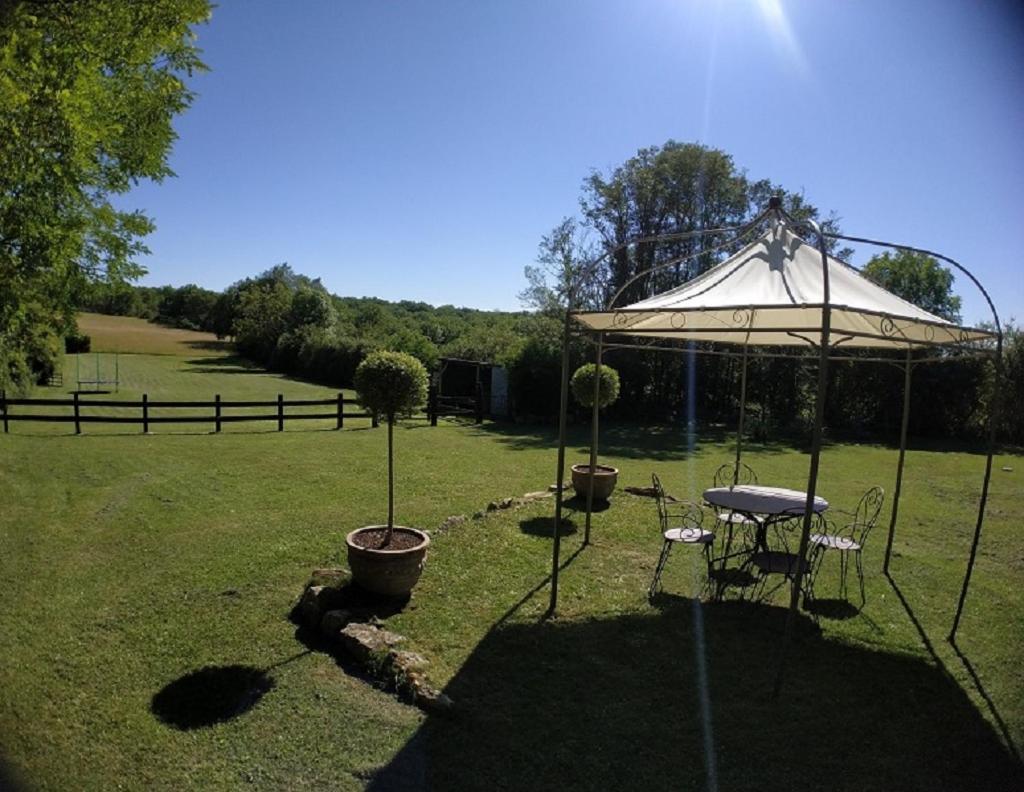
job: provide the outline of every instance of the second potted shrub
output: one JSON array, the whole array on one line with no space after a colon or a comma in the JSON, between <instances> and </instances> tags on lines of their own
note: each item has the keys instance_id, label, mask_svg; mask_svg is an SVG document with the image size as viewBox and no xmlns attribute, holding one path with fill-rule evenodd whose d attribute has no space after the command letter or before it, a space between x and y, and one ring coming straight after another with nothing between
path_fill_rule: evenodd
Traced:
<instances>
[{"instance_id":1,"label":"second potted shrub","mask_svg":"<svg viewBox=\"0 0 1024 792\"><path fill-rule=\"evenodd\" d=\"M593 472L588 462L571 466L573 488L579 497L586 497L588 489L592 485L594 500L608 500L616 485L618 469L610 466L595 464ZM594 407L596 365L591 363L579 367L574 373L570 384L575 400L584 407ZM619 376L616 369L602 365L597 390L597 404L599 409L610 405L618 398L620 386Z\"/></svg>"}]
</instances>

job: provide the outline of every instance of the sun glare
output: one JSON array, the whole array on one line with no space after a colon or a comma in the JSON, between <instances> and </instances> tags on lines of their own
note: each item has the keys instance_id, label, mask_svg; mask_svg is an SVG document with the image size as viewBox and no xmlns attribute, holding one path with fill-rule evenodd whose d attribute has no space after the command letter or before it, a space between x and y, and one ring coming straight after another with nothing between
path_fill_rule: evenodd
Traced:
<instances>
[{"instance_id":1,"label":"sun glare","mask_svg":"<svg viewBox=\"0 0 1024 792\"><path fill-rule=\"evenodd\" d=\"M775 43L782 48L792 64L802 73L806 73L806 62L801 48L792 29L781 0L756 0L758 6Z\"/></svg>"}]
</instances>

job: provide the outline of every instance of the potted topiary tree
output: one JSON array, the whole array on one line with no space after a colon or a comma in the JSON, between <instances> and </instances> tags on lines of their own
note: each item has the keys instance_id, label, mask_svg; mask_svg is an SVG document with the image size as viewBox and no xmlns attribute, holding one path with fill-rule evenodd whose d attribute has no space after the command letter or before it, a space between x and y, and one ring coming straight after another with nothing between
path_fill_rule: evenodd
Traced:
<instances>
[{"instance_id":1,"label":"potted topiary tree","mask_svg":"<svg viewBox=\"0 0 1024 792\"><path fill-rule=\"evenodd\" d=\"M404 353L383 351L370 354L358 367L353 378L360 404L386 420L388 445L388 513L386 525L371 525L351 531L346 537L347 555L354 582L369 592L390 597L406 597L419 579L430 540L423 531L394 524L394 497L393 428L397 418L410 412L426 400L428 376L425 368L417 359Z\"/></svg>"},{"instance_id":2,"label":"potted topiary tree","mask_svg":"<svg viewBox=\"0 0 1024 792\"><path fill-rule=\"evenodd\" d=\"M610 466L595 464L592 473L589 463L573 465L571 469L573 486L578 496L586 498L588 486L593 486L593 498L600 500L607 500L616 486L618 469ZM581 365L575 372L571 380L571 390L577 402L584 407L594 407L595 381L597 377L597 366L592 363ZM618 372L613 368L601 365L597 388L597 405L599 409L610 405L619 397L620 382Z\"/></svg>"}]
</instances>

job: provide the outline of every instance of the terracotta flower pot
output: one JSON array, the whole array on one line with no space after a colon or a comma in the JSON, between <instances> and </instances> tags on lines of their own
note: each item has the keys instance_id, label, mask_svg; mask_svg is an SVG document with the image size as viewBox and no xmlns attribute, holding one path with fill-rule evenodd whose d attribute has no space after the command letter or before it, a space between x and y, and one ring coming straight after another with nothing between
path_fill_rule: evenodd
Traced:
<instances>
[{"instance_id":1,"label":"terracotta flower pot","mask_svg":"<svg viewBox=\"0 0 1024 792\"><path fill-rule=\"evenodd\" d=\"M578 496L585 498L592 479L593 483L593 499L607 501L614 489L617 482L618 469L610 466L596 465L594 474L591 475L589 464L579 464L571 466L572 484Z\"/></svg>"},{"instance_id":2,"label":"terracotta flower pot","mask_svg":"<svg viewBox=\"0 0 1024 792\"><path fill-rule=\"evenodd\" d=\"M430 541L429 536L423 532L412 528L401 526L394 526L394 537L400 534L412 535L420 541L414 546L404 549L362 547L353 540L360 533L384 530L387 526L373 525L354 530L347 535L346 540L348 563L354 582L366 591L386 597L397 598L408 596L420 578Z\"/></svg>"}]
</instances>

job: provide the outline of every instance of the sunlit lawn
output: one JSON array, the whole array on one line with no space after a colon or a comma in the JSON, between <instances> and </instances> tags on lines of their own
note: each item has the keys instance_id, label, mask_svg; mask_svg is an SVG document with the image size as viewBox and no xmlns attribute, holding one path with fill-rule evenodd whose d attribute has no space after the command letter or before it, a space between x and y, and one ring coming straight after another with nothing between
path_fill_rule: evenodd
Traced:
<instances>
[{"instance_id":1,"label":"sunlit lawn","mask_svg":"<svg viewBox=\"0 0 1024 792\"><path fill-rule=\"evenodd\" d=\"M621 467L620 486L609 509L594 515L593 544L581 550L583 515L568 512L577 530L564 538L559 617L542 622L548 599L551 500L469 521L435 536L427 568L410 606L388 622L431 662L431 678L457 701L453 717L427 716L344 672L327 653L306 651L287 616L312 568L343 564L343 536L354 527L380 521L384 508L384 433L356 420L345 430L134 435L119 427L92 428L81 438L22 423L0 438L0 581L0 752L22 782L38 788L497 789L703 789L714 772L720 789L1013 789L1022 783L1005 740L1024 743L1024 640L1022 456L997 459L989 515L959 642L966 664L946 641L973 528L984 458L974 453L910 452L892 573L906 604L880 572L887 519L867 547L868 602L858 616L802 621L780 701L768 700L783 613L781 595L774 606L696 605L700 563L684 550L669 559L663 595L650 604L645 595L660 545L653 502L621 492L624 485L645 485L653 470L677 496L698 496L729 451L727 435L705 434L688 453L681 428L607 427L602 460ZM450 514L473 514L492 500L546 488L555 474L552 431L417 421L397 431L399 521L433 530ZM153 698L169 684L203 667L235 665L267 670L274 686L252 709L215 726L180 731L154 717ZM313 388L262 374L235 374L210 365L143 357L125 365L127 390L277 394L279 388ZM896 453L882 446L832 445L823 456L821 492L836 505L850 506L871 483L892 489ZM803 488L807 456L780 445L751 447L749 459L763 482ZM819 581L819 596L834 597L836 565L830 558ZM569 459L583 458L585 429L577 426Z\"/></svg>"}]
</instances>

